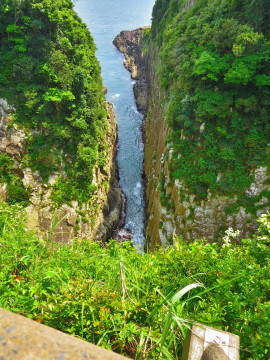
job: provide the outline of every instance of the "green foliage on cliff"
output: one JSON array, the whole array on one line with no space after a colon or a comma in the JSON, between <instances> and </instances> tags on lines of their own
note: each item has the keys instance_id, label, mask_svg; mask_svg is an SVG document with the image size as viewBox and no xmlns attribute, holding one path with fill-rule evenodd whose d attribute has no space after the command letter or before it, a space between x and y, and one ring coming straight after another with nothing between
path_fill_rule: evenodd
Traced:
<instances>
[{"instance_id":1,"label":"green foliage on cliff","mask_svg":"<svg viewBox=\"0 0 270 360\"><path fill-rule=\"evenodd\" d=\"M200 199L205 198L208 190L215 194L233 195L237 194L243 196L245 191L253 182L252 170L259 166L269 166L269 152L267 148L270 138L270 101L270 29L269 25L270 5L269 1L217 0L210 1L202 0L189 1L185 0L157 0L153 12L152 38L158 49L159 55L159 77L166 95L165 113L172 130L171 140L174 148L173 159L170 164L172 178L181 179L189 190Z\"/></svg>"},{"instance_id":2,"label":"green foliage on cliff","mask_svg":"<svg viewBox=\"0 0 270 360\"><path fill-rule=\"evenodd\" d=\"M18 202L26 205L28 204L29 196L29 191L23 187L22 179L17 173L16 175L17 170L15 170L11 159L7 154L0 154L0 183L6 184L7 203L14 204Z\"/></svg>"},{"instance_id":3,"label":"green foliage on cliff","mask_svg":"<svg viewBox=\"0 0 270 360\"><path fill-rule=\"evenodd\" d=\"M73 9L73 4L71 0L37 0L31 1L1 0L0 8L0 97L7 99L8 103L14 106L16 110L14 121L28 131L28 152L23 160L24 165L40 172L44 180L55 170L62 172L56 186L54 198L57 202L67 202L72 200L87 201L92 191L92 181L93 169L98 162L99 154L103 149L103 141L107 128L105 102L100 74L100 68L95 55L95 46L92 38L87 29Z\"/></svg>"},{"instance_id":4,"label":"green foliage on cliff","mask_svg":"<svg viewBox=\"0 0 270 360\"><path fill-rule=\"evenodd\" d=\"M192 320L238 334L241 338L241 359L259 360L268 359L270 354L269 334L270 330L269 273L270 249L270 215L261 217L258 233L251 239L237 239L242 245L234 244L235 238L233 231L228 229L222 242L211 244L198 241L187 245L179 241L177 246L142 254L135 251L128 242L121 245L113 242L103 249L96 243L83 242L75 243L71 246L51 242L49 236L42 240L26 230L23 220L24 216L19 207L0 204L0 306L104 347L137 359L180 359L183 339Z\"/></svg>"}]
</instances>

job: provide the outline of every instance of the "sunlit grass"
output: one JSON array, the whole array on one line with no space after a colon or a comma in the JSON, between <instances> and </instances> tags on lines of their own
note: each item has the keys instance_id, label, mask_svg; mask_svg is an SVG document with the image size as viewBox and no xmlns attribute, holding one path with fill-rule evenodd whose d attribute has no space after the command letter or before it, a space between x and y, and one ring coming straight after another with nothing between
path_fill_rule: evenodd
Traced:
<instances>
[{"instance_id":1,"label":"sunlit grass","mask_svg":"<svg viewBox=\"0 0 270 360\"><path fill-rule=\"evenodd\" d=\"M150 253L140 254L127 242L120 246L112 240L105 249L94 243L86 242L75 242L69 246L50 241L50 236L41 239L25 229L23 212L18 208L1 204L0 219L0 306L96 344L136 359L181 359L182 341L194 320L241 335L242 359L266 359L269 353L269 300L267 296L269 288L269 238L267 217L261 224L260 233L255 239L246 239L241 247L233 244L226 246L201 242L186 245L180 241L177 248L160 249Z\"/></svg>"}]
</instances>

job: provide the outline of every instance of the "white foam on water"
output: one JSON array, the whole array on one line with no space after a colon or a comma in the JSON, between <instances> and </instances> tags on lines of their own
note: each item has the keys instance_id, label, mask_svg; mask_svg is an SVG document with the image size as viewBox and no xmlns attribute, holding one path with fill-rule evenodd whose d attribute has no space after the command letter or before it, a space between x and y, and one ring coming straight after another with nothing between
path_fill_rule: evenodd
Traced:
<instances>
[{"instance_id":1,"label":"white foam on water","mask_svg":"<svg viewBox=\"0 0 270 360\"><path fill-rule=\"evenodd\" d=\"M141 184L139 183L137 183L135 189L134 187L133 194L136 196L134 197L139 198L140 201L141 189ZM136 203L138 204L138 199L137 200L136 198Z\"/></svg>"},{"instance_id":2,"label":"white foam on water","mask_svg":"<svg viewBox=\"0 0 270 360\"><path fill-rule=\"evenodd\" d=\"M140 114L137 109L136 105L134 105L131 107L131 111L133 111L133 113L137 114L135 115Z\"/></svg>"}]
</instances>

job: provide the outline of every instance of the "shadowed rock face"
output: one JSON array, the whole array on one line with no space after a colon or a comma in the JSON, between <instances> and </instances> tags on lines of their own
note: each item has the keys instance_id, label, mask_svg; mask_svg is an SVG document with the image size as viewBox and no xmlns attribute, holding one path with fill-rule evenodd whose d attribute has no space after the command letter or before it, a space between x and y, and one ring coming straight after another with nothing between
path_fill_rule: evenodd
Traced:
<instances>
[{"instance_id":1,"label":"shadowed rock face","mask_svg":"<svg viewBox=\"0 0 270 360\"><path fill-rule=\"evenodd\" d=\"M201 358L201 360L230 360L221 347L216 344L210 344L205 350Z\"/></svg>"},{"instance_id":2,"label":"shadowed rock face","mask_svg":"<svg viewBox=\"0 0 270 360\"><path fill-rule=\"evenodd\" d=\"M75 237L83 239L93 239L103 241L109 238L116 227L119 220L121 209L122 197L117 178L117 169L115 163L115 147L117 136L117 127L114 114L113 106L110 102L107 105L108 116L107 120L109 125L106 141L109 146L107 160L106 164L101 168L96 166L94 176L94 185L96 185L96 190L89 202L80 206L77 201L73 201L72 204L64 204L56 208L50 198L53 187L60 173L64 171L64 165L56 171L52 173L47 182L43 181L38 171L33 171L29 168L24 168L22 164L23 157L27 151L27 138L26 133L23 129L18 128L16 124L9 128L11 114L15 112L15 109L9 106L5 100L0 99L0 152L6 154L11 158L14 168L12 171L22 179L24 187L30 190L30 205L26 208L27 216L27 226L31 229L35 230L42 236L48 235L51 239L61 242L68 243ZM7 197L6 188L6 184L0 184L0 197L4 202Z\"/></svg>"},{"instance_id":3,"label":"shadowed rock face","mask_svg":"<svg viewBox=\"0 0 270 360\"><path fill-rule=\"evenodd\" d=\"M210 241L214 241L222 235L225 229L232 228L240 231L240 237L247 237L254 232L257 226L257 219L242 206L234 213L227 213L227 209L238 201L237 195L227 196L220 194L212 194L208 192L206 199L198 201L181 180L171 180L170 161L174 149L172 143L166 141L171 133L166 118L164 107L166 100L156 75L157 56L152 53L148 68L149 89L148 108L144 123L145 155L145 167L146 183L147 223L146 234L151 248L161 244L165 245L170 238L173 243L176 234L188 242L200 238L206 238ZM246 192L247 196L258 205L257 217L270 210L268 199L263 195L263 191L269 191L269 171L266 166L261 166L253 170L254 182ZM257 196L262 198L258 201L253 200Z\"/></svg>"}]
</instances>

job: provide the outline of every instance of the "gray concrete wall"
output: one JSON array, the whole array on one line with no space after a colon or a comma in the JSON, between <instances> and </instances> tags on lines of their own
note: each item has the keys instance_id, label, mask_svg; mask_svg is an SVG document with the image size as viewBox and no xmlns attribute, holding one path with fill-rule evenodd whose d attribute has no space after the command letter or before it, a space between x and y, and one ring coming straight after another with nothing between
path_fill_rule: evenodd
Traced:
<instances>
[{"instance_id":1,"label":"gray concrete wall","mask_svg":"<svg viewBox=\"0 0 270 360\"><path fill-rule=\"evenodd\" d=\"M19 315L7 311L0 308L0 360L76 360L129 360L124 357L63 333L54 329L38 323Z\"/></svg>"}]
</instances>

